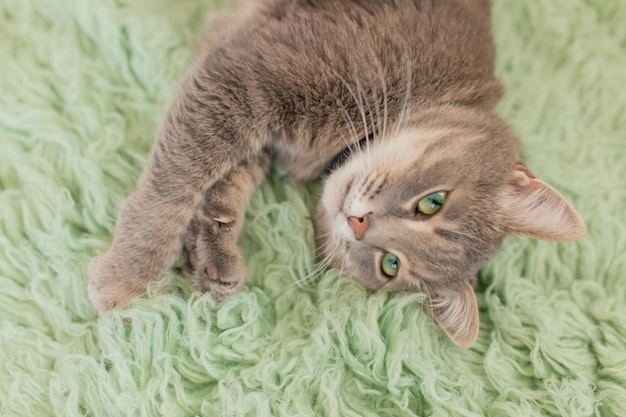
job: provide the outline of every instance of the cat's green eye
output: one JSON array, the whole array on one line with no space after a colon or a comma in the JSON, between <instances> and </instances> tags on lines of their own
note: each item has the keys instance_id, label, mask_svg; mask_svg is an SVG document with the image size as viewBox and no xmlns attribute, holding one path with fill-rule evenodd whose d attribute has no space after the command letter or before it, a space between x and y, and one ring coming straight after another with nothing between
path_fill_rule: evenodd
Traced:
<instances>
[{"instance_id":1,"label":"cat's green eye","mask_svg":"<svg viewBox=\"0 0 626 417\"><path fill-rule=\"evenodd\" d=\"M390 253L386 253L383 257L381 266L384 274L390 277L394 277L397 275L399 266L399 258L395 255Z\"/></svg>"},{"instance_id":2,"label":"cat's green eye","mask_svg":"<svg viewBox=\"0 0 626 417\"><path fill-rule=\"evenodd\" d=\"M427 215L431 215L439 211L445 202L447 194L445 191L438 191L430 194L419 200L417 207L419 212Z\"/></svg>"}]
</instances>

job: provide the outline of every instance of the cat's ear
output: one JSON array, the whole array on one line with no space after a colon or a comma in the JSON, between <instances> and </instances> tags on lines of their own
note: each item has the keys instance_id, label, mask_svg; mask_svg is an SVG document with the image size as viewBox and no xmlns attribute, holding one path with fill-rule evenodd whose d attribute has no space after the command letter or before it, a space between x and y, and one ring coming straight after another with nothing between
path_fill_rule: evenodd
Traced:
<instances>
[{"instance_id":1,"label":"cat's ear","mask_svg":"<svg viewBox=\"0 0 626 417\"><path fill-rule=\"evenodd\" d=\"M430 294L428 301L428 307L432 315L452 341L458 346L464 349L469 349L473 345L477 338L479 329L479 315L477 303L473 287L468 283L464 283L461 287L455 290L446 290L445 293L437 294Z\"/></svg>"},{"instance_id":2,"label":"cat's ear","mask_svg":"<svg viewBox=\"0 0 626 417\"><path fill-rule=\"evenodd\" d=\"M502 200L502 207L504 211L505 231L510 234L552 241L569 241L576 240L584 236L586 229L581 217L565 198L549 185L535 177L528 169L521 165L517 165L513 174L513 180L509 185Z\"/></svg>"}]
</instances>

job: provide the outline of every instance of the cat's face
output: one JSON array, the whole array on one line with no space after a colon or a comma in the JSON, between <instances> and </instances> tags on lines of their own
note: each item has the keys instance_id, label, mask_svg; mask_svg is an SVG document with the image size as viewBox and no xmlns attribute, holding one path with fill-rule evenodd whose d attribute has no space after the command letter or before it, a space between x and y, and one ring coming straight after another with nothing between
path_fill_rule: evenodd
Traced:
<instances>
[{"instance_id":1,"label":"cat's face","mask_svg":"<svg viewBox=\"0 0 626 417\"><path fill-rule=\"evenodd\" d=\"M530 182L532 175L519 166L520 157L517 142L497 119L489 117L461 115L452 112L429 120L417 120L391 135L373 141L350 158L347 163L332 173L326 181L324 192L316 213L316 227L319 247L330 264L349 273L369 289L386 289L392 291L419 291L427 294L431 311L452 339L461 346L469 347L475 339L478 328L478 317L475 297L472 289L478 269L495 253L506 233L529 234L511 227L513 218L511 204L525 176Z\"/></svg>"}]
</instances>

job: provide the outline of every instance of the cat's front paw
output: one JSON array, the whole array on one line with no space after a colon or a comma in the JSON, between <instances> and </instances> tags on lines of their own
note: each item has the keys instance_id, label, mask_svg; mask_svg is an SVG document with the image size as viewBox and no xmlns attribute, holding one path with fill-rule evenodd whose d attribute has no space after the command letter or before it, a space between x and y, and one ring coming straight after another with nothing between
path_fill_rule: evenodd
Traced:
<instances>
[{"instance_id":1,"label":"cat's front paw","mask_svg":"<svg viewBox=\"0 0 626 417\"><path fill-rule=\"evenodd\" d=\"M218 299L223 299L241 289L245 283L246 269L237 245L238 226L234 216L223 214L208 216L196 216L188 227L184 242L188 255L188 263L185 269L185 273L192 281L197 289L203 292L210 292Z\"/></svg>"},{"instance_id":2,"label":"cat's front paw","mask_svg":"<svg viewBox=\"0 0 626 417\"><path fill-rule=\"evenodd\" d=\"M213 294L215 298L221 300L233 294L241 289L244 285L246 273L246 269L242 259L238 252L233 253L223 248L209 248L202 245L188 249L189 257L189 262L185 272L191 279L197 289L202 292L209 292Z\"/></svg>"},{"instance_id":3,"label":"cat's front paw","mask_svg":"<svg viewBox=\"0 0 626 417\"><path fill-rule=\"evenodd\" d=\"M145 294L147 285L143 285L135 279L131 279L118 269L116 263L112 261L112 254L108 252L93 259L90 263L88 269L89 280L88 291L91 301L99 312L103 312L115 309L124 309L133 299Z\"/></svg>"}]
</instances>

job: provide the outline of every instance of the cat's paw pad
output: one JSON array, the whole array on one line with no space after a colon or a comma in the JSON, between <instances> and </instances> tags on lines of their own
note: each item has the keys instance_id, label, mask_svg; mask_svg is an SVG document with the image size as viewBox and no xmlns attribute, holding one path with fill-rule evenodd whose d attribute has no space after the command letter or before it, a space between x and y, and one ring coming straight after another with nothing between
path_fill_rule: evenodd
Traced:
<instances>
[{"instance_id":1,"label":"cat's paw pad","mask_svg":"<svg viewBox=\"0 0 626 417\"><path fill-rule=\"evenodd\" d=\"M243 261L238 253L211 253L206 250L202 251L197 248L189 249L189 265L186 271L197 289L202 292L210 292L218 299L223 299L238 291L243 287L245 279L246 271Z\"/></svg>"},{"instance_id":2,"label":"cat's paw pad","mask_svg":"<svg viewBox=\"0 0 626 417\"><path fill-rule=\"evenodd\" d=\"M90 263L88 269L89 280L88 289L88 295L94 305L99 312L103 312L115 309L123 309L135 298L144 294L146 290L146 285L139 285L136 281L129 279L119 272L114 263L110 261L110 253L106 253L93 259Z\"/></svg>"},{"instance_id":3,"label":"cat's paw pad","mask_svg":"<svg viewBox=\"0 0 626 417\"><path fill-rule=\"evenodd\" d=\"M201 292L210 292L218 299L223 299L233 294L241 289L244 284L244 273L240 274L227 276L219 275L219 272L215 266L209 264L204 271L204 278L200 280L195 280L196 286Z\"/></svg>"}]
</instances>

